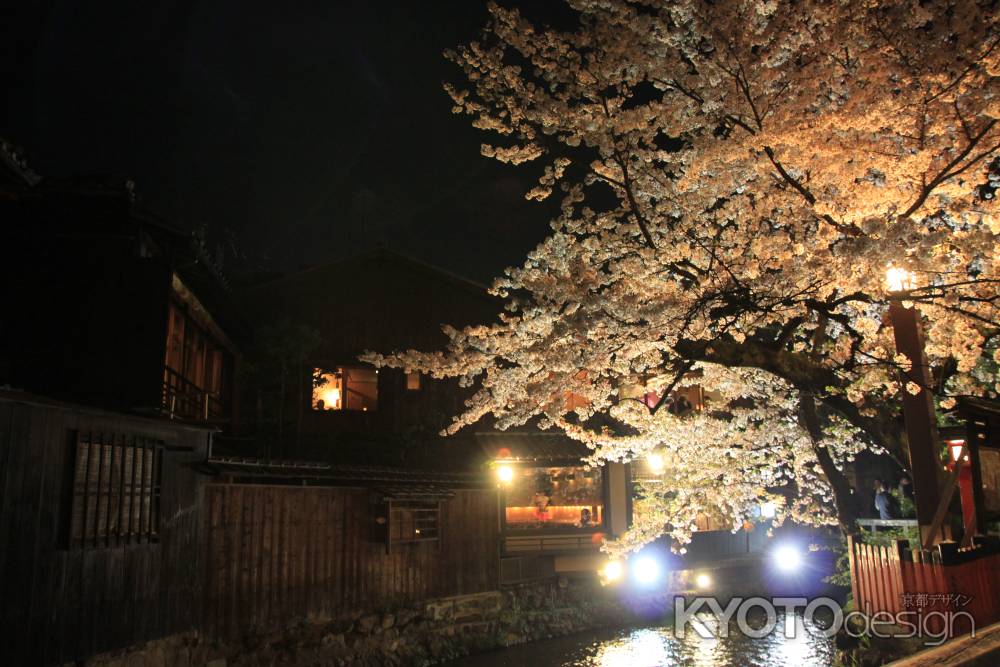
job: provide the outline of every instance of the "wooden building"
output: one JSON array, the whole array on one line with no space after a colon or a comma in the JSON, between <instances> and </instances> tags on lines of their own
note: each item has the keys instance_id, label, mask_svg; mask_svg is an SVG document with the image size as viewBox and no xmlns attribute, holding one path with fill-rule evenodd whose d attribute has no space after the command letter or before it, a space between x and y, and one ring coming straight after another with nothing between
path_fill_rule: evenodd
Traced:
<instances>
[{"instance_id":1,"label":"wooden building","mask_svg":"<svg viewBox=\"0 0 1000 667\"><path fill-rule=\"evenodd\" d=\"M2 391L0 395L0 568L0 621L4 629L4 664L15 665L65 664L108 650L127 646L199 627L203 564L200 546L204 539L199 484L189 465L206 458L211 430L174 421L141 418L68 404L25 393Z\"/></svg>"},{"instance_id":2,"label":"wooden building","mask_svg":"<svg viewBox=\"0 0 1000 667\"><path fill-rule=\"evenodd\" d=\"M963 546L969 544L975 535L997 534L1000 523L1000 402L971 397L962 397L952 414L962 425L942 428L940 433L950 461L949 468L957 477L956 484L961 501L964 529ZM951 488L952 484L946 484L945 489Z\"/></svg>"},{"instance_id":3,"label":"wooden building","mask_svg":"<svg viewBox=\"0 0 1000 667\"><path fill-rule=\"evenodd\" d=\"M376 251L297 272L253 287L245 295L246 310L256 322L287 323L317 332L319 341L290 380L284 400L292 431L297 429L296 442L285 447L284 457L358 463L413 464L438 468L474 467L481 462L480 451L467 434L444 440L438 434L462 408L469 391L461 389L456 380L435 380L424 375L392 369L376 369L358 360L364 351L388 352L413 348L430 351L442 350L448 340L441 327L489 323L497 318L502 305L480 285L389 250Z\"/></svg>"},{"instance_id":4,"label":"wooden building","mask_svg":"<svg viewBox=\"0 0 1000 667\"><path fill-rule=\"evenodd\" d=\"M0 295L7 315L0 319L0 384L59 398L117 410L166 415L228 428L236 417L234 383L239 356L236 340L245 334L245 327L235 314L220 276L194 236L138 207L131 183L86 177L54 182L30 172L5 143L0 173Z\"/></svg>"},{"instance_id":5,"label":"wooden building","mask_svg":"<svg viewBox=\"0 0 1000 667\"><path fill-rule=\"evenodd\" d=\"M437 380L392 369L375 369L357 361L362 352L413 349L432 351L443 349L448 340L442 331L443 324L457 327L495 322L502 305L481 286L395 252L384 249L299 272L253 288L248 299L258 321L287 321L316 329L321 342L305 362L298 380L311 401L290 407L302 417L302 440L310 445L304 458L370 463L372 451L360 451L350 444L385 438L389 447L413 445L393 439L407 433L416 442L416 451L398 452L394 463L406 462L437 470L460 469L479 471L498 465L515 469L518 479L500 485L503 505L497 520L506 583L565 570L595 571L601 539L622 533L629 525L627 466L615 464L585 470L581 462L587 449L555 430L542 431L529 425L509 431L492 431L489 423L477 424L445 439L438 434L464 408L463 401L471 393L453 380ZM550 502L539 520L531 496L545 491ZM566 500L562 491L570 489L588 495L586 503Z\"/></svg>"},{"instance_id":6,"label":"wooden building","mask_svg":"<svg viewBox=\"0 0 1000 667\"><path fill-rule=\"evenodd\" d=\"M586 465L583 460L589 453L585 446L557 431L523 428L507 431L482 431L475 434L480 446L493 463L495 475L500 482L499 517L502 583L512 583L563 572L597 572L605 561L599 549L605 539L612 539L626 530L631 520L630 470L628 464L610 463L599 466Z\"/></svg>"},{"instance_id":7,"label":"wooden building","mask_svg":"<svg viewBox=\"0 0 1000 667\"><path fill-rule=\"evenodd\" d=\"M217 458L211 452L212 428L165 418L145 418L63 403L25 393L0 391L0 556L0 620L4 628L4 665L57 665L80 662L96 654L186 632L196 632L223 644L249 633L278 632L311 619L335 619L432 598L496 590L500 578L495 489L483 476Z\"/></svg>"}]
</instances>

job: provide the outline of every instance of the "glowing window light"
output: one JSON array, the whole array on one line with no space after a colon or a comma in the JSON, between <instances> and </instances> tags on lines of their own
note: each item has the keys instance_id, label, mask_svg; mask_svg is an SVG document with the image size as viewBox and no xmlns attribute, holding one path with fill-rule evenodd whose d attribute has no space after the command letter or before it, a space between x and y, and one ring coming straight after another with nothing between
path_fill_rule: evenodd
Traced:
<instances>
[{"instance_id":1,"label":"glowing window light","mask_svg":"<svg viewBox=\"0 0 1000 667\"><path fill-rule=\"evenodd\" d=\"M510 466L502 465L497 468L497 477L501 483L508 484L512 482L514 477L514 471Z\"/></svg>"},{"instance_id":2,"label":"glowing window light","mask_svg":"<svg viewBox=\"0 0 1000 667\"><path fill-rule=\"evenodd\" d=\"M664 470L664 460L661 454L651 453L646 456L647 464L652 472L659 473Z\"/></svg>"}]
</instances>

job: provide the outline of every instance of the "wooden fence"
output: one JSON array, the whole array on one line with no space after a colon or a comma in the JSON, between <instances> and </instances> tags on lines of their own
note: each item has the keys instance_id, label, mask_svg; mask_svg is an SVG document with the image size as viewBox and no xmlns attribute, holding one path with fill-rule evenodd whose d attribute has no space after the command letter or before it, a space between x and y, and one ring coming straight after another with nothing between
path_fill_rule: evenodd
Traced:
<instances>
[{"instance_id":1,"label":"wooden fence","mask_svg":"<svg viewBox=\"0 0 1000 667\"><path fill-rule=\"evenodd\" d=\"M972 618L977 629L1000 620L1000 554L994 546L979 545L966 549L958 549L956 545L940 545L934 550L909 549L908 541L900 540L890 547L860 543L850 539L848 544L852 588L856 609L871 615L879 613L898 614L902 612L915 613L906 620L936 635L944 632L951 636L966 634L972 630Z\"/></svg>"},{"instance_id":2,"label":"wooden fence","mask_svg":"<svg viewBox=\"0 0 1000 667\"><path fill-rule=\"evenodd\" d=\"M459 490L441 505L439 540L397 545L388 553L384 540L373 535L374 516L368 491L348 488L209 484L205 490L205 579L204 630L221 639L252 630L275 631L301 619L334 618L354 610L373 609L434 597L495 590L499 582L499 561L496 492L488 489Z\"/></svg>"}]
</instances>

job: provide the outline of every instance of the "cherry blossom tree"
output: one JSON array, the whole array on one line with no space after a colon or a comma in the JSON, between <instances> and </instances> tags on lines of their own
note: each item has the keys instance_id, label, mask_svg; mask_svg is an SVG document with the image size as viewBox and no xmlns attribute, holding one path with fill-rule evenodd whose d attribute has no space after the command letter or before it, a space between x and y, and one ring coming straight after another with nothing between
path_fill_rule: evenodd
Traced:
<instances>
[{"instance_id":1,"label":"cherry blossom tree","mask_svg":"<svg viewBox=\"0 0 1000 667\"><path fill-rule=\"evenodd\" d=\"M527 169L541 162L539 181L528 198L562 197L550 236L492 286L508 305L497 324L450 329L448 350L366 355L374 363L460 378L478 388L451 432L491 414L502 429L537 417L592 446L594 460L629 460L657 450L670 457L662 484L645 488L643 521L619 544L629 550L665 531L683 542L698 511L720 506L737 523L751 508L782 490L787 516L853 525L851 489L841 468L863 447L900 453L899 372L907 360L894 354L884 274L889 266L905 269L915 278L902 297L919 308L925 328L933 391L947 408L955 395L997 393L999 220L994 192L1000 172L1000 33L993 3L960 0L793 2L774 0L568 0L579 21L571 30L539 27L514 10L490 5L491 19L482 38L447 54L464 72L464 85L446 85L455 109L492 136L482 154ZM676 389L695 382L710 396L704 410L683 417L666 410Z\"/></svg>"}]
</instances>

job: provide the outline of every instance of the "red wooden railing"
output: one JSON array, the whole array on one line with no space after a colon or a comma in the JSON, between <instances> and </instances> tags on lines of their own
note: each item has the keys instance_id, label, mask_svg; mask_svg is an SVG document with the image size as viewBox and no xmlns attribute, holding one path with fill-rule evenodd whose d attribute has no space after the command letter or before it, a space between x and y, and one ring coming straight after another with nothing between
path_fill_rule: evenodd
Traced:
<instances>
[{"instance_id":1,"label":"red wooden railing","mask_svg":"<svg viewBox=\"0 0 1000 667\"><path fill-rule=\"evenodd\" d=\"M979 544L962 550L954 543L938 545L934 550L910 549L907 541L900 540L890 547L860 543L850 538L848 545L852 588L856 609L870 615L886 613L895 616L903 611L918 615L907 620L936 635L945 631L950 637L969 633L972 629L968 616L973 617L976 630L1000 620L1000 553L995 545Z\"/></svg>"}]
</instances>

